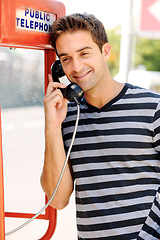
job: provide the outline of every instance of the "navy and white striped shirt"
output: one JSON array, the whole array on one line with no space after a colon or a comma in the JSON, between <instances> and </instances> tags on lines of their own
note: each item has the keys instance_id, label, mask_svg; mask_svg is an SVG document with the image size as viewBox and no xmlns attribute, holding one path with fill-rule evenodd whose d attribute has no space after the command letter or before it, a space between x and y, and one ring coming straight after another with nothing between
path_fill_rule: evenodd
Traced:
<instances>
[{"instance_id":1,"label":"navy and white striped shirt","mask_svg":"<svg viewBox=\"0 0 160 240\"><path fill-rule=\"evenodd\" d=\"M80 106L80 118L75 141L72 150L70 157L75 182L78 238L80 240L137 240L156 240L160 238L160 202L158 189L160 185L160 104L160 95L144 89L127 84L125 84L124 88L115 98L100 109L90 105L83 99ZM70 144L75 122L77 112L75 103L69 103L68 112L67 116L63 124L63 136L66 152Z\"/></svg>"}]
</instances>

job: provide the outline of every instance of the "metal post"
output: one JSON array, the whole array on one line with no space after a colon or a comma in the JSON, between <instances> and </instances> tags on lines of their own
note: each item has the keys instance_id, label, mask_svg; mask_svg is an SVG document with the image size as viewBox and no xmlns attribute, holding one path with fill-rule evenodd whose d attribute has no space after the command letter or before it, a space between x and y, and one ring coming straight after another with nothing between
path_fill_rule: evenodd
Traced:
<instances>
[{"instance_id":1,"label":"metal post","mask_svg":"<svg viewBox=\"0 0 160 240\"><path fill-rule=\"evenodd\" d=\"M123 20L121 32L122 32L121 40L120 57L119 70L121 81L126 82L128 82L128 75L131 65L131 61L132 43L132 16L133 0L128 0L124 3L126 3L125 9L127 9L126 16L127 17Z\"/></svg>"}]
</instances>

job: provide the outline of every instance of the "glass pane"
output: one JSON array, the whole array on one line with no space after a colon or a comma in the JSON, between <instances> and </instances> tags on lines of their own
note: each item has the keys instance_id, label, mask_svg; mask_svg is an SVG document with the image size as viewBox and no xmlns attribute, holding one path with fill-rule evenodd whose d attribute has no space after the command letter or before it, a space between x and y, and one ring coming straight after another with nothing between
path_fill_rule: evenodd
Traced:
<instances>
[{"instance_id":1,"label":"glass pane","mask_svg":"<svg viewBox=\"0 0 160 240\"><path fill-rule=\"evenodd\" d=\"M0 100L2 108L13 108L29 106L35 106L39 105L42 106L43 100L43 71L44 67L43 58L43 51L35 50L23 49L19 49L11 50L8 48L0 48Z\"/></svg>"},{"instance_id":2,"label":"glass pane","mask_svg":"<svg viewBox=\"0 0 160 240\"><path fill-rule=\"evenodd\" d=\"M0 99L2 111L2 136L3 150L4 178L5 200L5 211L14 212L37 213L44 204L44 194L40 185L40 175L42 170L44 155L44 125L43 102L44 76L44 52L37 50L19 49L11 50L8 48L0 48Z\"/></svg>"}]
</instances>

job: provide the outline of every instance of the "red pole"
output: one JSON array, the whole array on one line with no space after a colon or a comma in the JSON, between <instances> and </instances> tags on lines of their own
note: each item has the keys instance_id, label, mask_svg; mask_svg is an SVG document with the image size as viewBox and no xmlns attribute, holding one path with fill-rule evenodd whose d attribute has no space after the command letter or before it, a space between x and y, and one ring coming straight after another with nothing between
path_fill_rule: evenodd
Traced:
<instances>
[{"instance_id":1,"label":"red pole","mask_svg":"<svg viewBox=\"0 0 160 240\"><path fill-rule=\"evenodd\" d=\"M1 120L1 106L0 109L0 238L1 240L5 240L5 232L4 215L4 190L3 173L3 163L2 146L2 137Z\"/></svg>"}]
</instances>

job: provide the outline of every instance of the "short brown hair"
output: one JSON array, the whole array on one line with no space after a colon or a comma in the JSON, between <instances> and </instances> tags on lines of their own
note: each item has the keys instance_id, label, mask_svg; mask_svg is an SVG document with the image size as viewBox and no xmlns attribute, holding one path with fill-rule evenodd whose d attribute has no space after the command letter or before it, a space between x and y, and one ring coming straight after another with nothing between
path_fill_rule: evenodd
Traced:
<instances>
[{"instance_id":1,"label":"short brown hair","mask_svg":"<svg viewBox=\"0 0 160 240\"><path fill-rule=\"evenodd\" d=\"M66 16L60 18L54 22L51 28L51 33L50 42L53 47L58 55L56 47L56 41L59 36L63 33L69 31L67 32L72 32L80 30L85 30L90 32L93 40L98 46L100 50L101 51L102 51L102 47L107 41L108 43L108 38L106 32L106 31L101 21L97 19L94 15L85 13L83 14L82 14L77 13L73 14Z\"/></svg>"}]
</instances>

